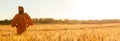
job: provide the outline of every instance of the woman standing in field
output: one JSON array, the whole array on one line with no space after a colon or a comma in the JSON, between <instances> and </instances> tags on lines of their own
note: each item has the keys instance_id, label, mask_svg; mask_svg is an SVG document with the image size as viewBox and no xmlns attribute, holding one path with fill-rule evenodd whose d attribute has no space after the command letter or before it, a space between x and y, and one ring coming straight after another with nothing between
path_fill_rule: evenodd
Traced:
<instances>
[{"instance_id":1,"label":"woman standing in field","mask_svg":"<svg viewBox=\"0 0 120 41\"><path fill-rule=\"evenodd\" d=\"M15 15L11 23L13 28L15 26L17 29L17 34L19 34L19 35L23 33L29 25L33 25L32 19L30 17L27 13L24 13L24 8L22 6L18 6L18 11L19 13Z\"/></svg>"}]
</instances>

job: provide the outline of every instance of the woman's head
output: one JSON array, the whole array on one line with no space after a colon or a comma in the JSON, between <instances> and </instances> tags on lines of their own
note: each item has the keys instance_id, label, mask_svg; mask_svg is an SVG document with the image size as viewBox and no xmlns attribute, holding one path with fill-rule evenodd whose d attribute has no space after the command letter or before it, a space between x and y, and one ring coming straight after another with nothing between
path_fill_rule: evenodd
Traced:
<instances>
[{"instance_id":1,"label":"woman's head","mask_svg":"<svg viewBox=\"0 0 120 41\"><path fill-rule=\"evenodd\" d=\"M24 8L22 6L18 6L18 10L19 14L23 14L24 12Z\"/></svg>"}]
</instances>

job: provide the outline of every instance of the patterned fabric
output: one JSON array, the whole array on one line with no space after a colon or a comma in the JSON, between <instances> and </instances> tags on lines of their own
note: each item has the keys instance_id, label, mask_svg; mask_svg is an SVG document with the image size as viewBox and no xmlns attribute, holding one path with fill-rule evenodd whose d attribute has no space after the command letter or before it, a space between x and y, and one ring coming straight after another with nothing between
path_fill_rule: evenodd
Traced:
<instances>
[{"instance_id":1,"label":"patterned fabric","mask_svg":"<svg viewBox=\"0 0 120 41\"><path fill-rule=\"evenodd\" d=\"M28 25L33 25L32 18L31 20L30 16L26 13L22 14L16 14L13 19L11 23L13 28L15 25L17 29L17 33L21 33L25 31L26 29L26 27L30 26Z\"/></svg>"}]
</instances>

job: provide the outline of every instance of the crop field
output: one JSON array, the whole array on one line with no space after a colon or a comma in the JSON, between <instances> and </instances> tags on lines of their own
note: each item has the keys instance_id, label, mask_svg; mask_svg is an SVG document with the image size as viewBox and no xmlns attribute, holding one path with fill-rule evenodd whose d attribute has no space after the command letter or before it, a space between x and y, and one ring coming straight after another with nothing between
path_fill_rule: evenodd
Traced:
<instances>
[{"instance_id":1,"label":"crop field","mask_svg":"<svg viewBox=\"0 0 120 41\"><path fill-rule=\"evenodd\" d=\"M16 32L16 28L14 27L9 26L11 25L0 25L0 41L120 41L120 23L115 23L111 24L35 24L32 26L28 27L26 31L21 35L17 35Z\"/></svg>"}]
</instances>

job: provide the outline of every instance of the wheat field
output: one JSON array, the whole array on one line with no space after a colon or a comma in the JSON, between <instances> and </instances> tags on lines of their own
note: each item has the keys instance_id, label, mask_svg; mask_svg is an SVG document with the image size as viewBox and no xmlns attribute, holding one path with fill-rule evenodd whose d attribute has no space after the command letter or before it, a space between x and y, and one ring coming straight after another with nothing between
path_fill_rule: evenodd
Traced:
<instances>
[{"instance_id":1,"label":"wheat field","mask_svg":"<svg viewBox=\"0 0 120 41\"><path fill-rule=\"evenodd\" d=\"M31 26L28 28L27 29L22 35L17 35L16 32L16 28L14 27L9 26L11 25L0 25L0 41L120 41L120 23L115 23L113 24L35 24L32 26Z\"/></svg>"}]
</instances>

